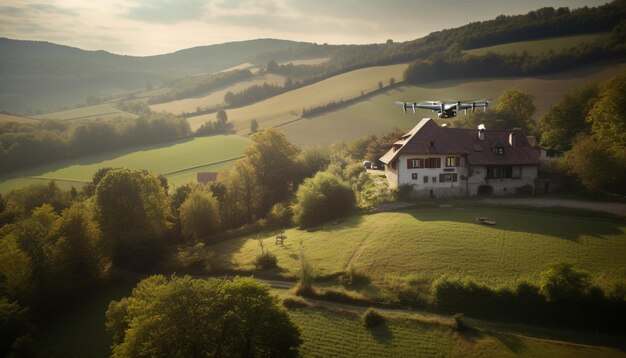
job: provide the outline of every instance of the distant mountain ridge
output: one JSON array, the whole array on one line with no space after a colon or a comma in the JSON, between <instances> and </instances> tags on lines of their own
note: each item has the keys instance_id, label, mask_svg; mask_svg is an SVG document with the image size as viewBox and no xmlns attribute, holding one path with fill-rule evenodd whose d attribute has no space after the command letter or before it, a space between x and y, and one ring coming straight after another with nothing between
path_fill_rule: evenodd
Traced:
<instances>
[{"instance_id":1,"label":"distant mountain ridge","mask_svg":"<svg viewBox=\"0 0 626 358\"><path fill-rule=\"evenodd\" d=\"M168 79L204 73L211 73L238 65L265 52L282 51L307 44L288 40L260 39L190 48L167 54L139 57L113 54L102 50L89 51L48 42L16 40L0 37L0 110L23 112L32 109L84 103L86 97L92 94L121 93L143 88L148 84L156 85Z\"/></svg>"}]
</instances>

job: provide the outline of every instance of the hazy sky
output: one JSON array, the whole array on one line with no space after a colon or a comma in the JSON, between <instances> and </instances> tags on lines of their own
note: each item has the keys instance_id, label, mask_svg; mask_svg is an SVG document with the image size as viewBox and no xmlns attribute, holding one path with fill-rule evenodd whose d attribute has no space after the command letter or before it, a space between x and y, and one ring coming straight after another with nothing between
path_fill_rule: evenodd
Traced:
<instances>
[{"instance_id":1,"label":"hazy sky","mask_svg":"<svg viewBox=\"0 0 626 358\"><path fill-rule=\"evenodd\" d=\"M421 37L433 31L464 25L470 22L490 19L501 14L509 15L520 14L545 6L574 8L605 4L606 0L412 0L176 0L1 0L0 5L0 36L15 39L48 41L89 50L104 50L115 53L133 55L151 55L171 52L190 47L258 38L274 38L331 44L383 42L390 38L396 41L404 41Z\"/></svg>"}]
</instances>

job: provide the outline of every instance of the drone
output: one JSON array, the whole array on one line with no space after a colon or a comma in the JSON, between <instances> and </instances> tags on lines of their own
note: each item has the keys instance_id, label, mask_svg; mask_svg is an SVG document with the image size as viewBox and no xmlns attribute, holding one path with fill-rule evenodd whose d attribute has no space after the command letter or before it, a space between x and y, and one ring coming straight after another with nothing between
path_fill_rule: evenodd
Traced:
<instances>
[{"instance_id":1,"label":"drone","mask_svg":"<svg viewBox=\"0 0 626 358\"><path fill-rule=\"evenodd\" d=\"M428 109L437 112L439 118L452 118L456 116L458 111L463 110L466 115L469 109L473 113L476 108L481 108L486 112L488 108L490 100L475 100L473 101L461 101L453 102L433 101L429 101L418 103L394 102L398 105L402 106L405 113L407 113L407 109L411 108L415 114L417 109Z\"/></svg>"}]
</instances>

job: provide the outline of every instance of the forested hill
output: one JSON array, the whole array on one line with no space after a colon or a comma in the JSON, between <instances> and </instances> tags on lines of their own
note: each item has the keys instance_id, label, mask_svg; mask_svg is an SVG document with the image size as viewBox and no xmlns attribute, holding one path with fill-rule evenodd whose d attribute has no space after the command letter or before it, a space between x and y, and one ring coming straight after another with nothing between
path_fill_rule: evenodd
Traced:
<instances>
[{"instance_id":1,"label":"forested hill","mask_svg":"<svg viewBox=\"0 0 626 358\"><path fill-rule=\"evenodd\" d=\"M191 48L168 54L144 57L122 56L109 53L105 51L88 51L46 42L14 40L0 37L0 109L10 111L23 112L29 107L34 108L57 107L63 105L72 105L84 102L86 97L92 94L123 92L144 88L148 83L157 86L164 80L197 74L214 72L238 65L264 52L285 50L291 48L297 48L308 44L284 40L262 39Z\"/></svg>"}]
</instances>

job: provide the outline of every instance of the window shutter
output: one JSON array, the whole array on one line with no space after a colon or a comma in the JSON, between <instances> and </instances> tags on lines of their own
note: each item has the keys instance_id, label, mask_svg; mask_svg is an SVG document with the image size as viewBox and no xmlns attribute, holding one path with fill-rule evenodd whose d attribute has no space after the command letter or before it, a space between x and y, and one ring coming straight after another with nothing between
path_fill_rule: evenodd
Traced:
<instances>
[{"instance_id":1,"label":"window shutter","mask_svg":"<svg viewBox=\"0 0 626 358\"><path fill-rule=\"evenodd\" d=\"M407 168L409 169L413 168L412 167L411 163L412 165L411 159L407 159Z\"/></svg>"},{"instance_id":2,"label":"window shutter","mask_svg":"<svg viewBox=\"0 0 626 358\"><path fill-rule=\"evenodd\" d=\"M434 167L438 168L441 168L441 158L436 158L436 166Z\"/></svg>"},{"instance_id":3,"label":"window shutter","mask_svg":"<svg viewBox=\"0 0 626 358\"><path fill-rule=\"evenodd\" d=\"M444 179L445 174L439 174L439 180L440 182L444 182L445 178Z\"/></svg>"},{"instance_id":4,"label":"window shutter","mask_svg":"<svg viewBox=\"0 0 626 358\"><path fill-rule=\"evenodd\" d=\"M452 181L454 182L457 182L458 178L457 180L457 174L455 173L451 175L453 175Z\"/></svg>"}]
</instances>

